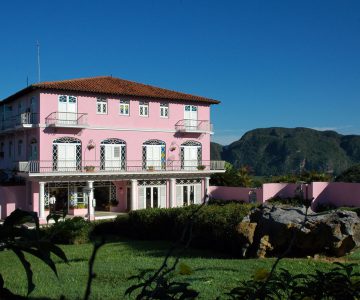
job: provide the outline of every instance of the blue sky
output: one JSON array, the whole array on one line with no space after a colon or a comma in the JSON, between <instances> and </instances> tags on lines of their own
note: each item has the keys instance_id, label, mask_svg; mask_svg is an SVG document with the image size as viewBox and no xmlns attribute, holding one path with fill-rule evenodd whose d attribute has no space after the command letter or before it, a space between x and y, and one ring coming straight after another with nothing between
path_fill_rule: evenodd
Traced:
<instances>
[{"instance_id":1,"label":"blue sky","mask_svg":"<svg viewBox=\"0 0 360 300\"><path fill-rule=\"evenodd\" d=\"M31 84L37 81L36 60L36 40L41 44L41 80L45 81L102 75L109 75L222 100L222 104L212 107L212 121L215 127L214 141L227 144L238 139L247 131L255 128L275 126L292 127L303 126L322 130L331 129L346 134L360 134L360 1L305 0L263 1L160 0L106 1L21 1L13 0L2 3L0 14L0 99L26 86L27 78Z\"/></svg>"}]
</instances>

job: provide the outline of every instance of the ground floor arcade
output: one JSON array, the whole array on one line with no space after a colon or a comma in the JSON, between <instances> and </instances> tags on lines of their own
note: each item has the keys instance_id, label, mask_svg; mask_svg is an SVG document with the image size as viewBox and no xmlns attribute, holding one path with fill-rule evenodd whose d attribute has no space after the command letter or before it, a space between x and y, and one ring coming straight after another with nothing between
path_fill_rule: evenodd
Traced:
<instances>
[{"instance_id":1,"label":"ground floor arcade","mask_svg":"<svg viewBox=\"0 0 360 300\"><path fill-rule=\"evenodd\" d=\"M209 177L184 177L180 178L151 178L115 180L108 179L80 180L64 180L58 181L53 179L41 181L28 181L26 185L26 196L29 208L34 211L38 212L40 220L45 220L50 211L64 211L68 214L82 216L90 219L94 219L95 212L107 211L108 212L127 212L131 210L150 208L163 208L176 207L202 203L209 187Z\"/></svg>"}]
</instances>

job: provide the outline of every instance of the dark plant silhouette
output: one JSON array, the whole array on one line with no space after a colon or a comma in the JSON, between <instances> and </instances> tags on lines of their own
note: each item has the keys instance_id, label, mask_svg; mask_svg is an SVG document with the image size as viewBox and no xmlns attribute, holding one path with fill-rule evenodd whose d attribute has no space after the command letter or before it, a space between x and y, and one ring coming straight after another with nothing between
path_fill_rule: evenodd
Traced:
<instances>
[{"instance_id":1,"label":"dark plant silhouette","mask_svg":"<svg viewBox=\"0 0 360 300\"><path fill-rule=\"evenodd\" d=\"M24 253L30 254L38 258L51 268L57 277L57 271L56 266L50 255L53 254L57 256L65 262L67 262L67 257L61 248L50 242L39 237L39 220L36 213L17 209L7 217L2 225L0 225L0 251L11 250L18 258L22 264L25 270L27 278L28 294L29 294L34 290L35 286L33 279L33 274L30 263L25 257ZM0 299L14 299L21 298L5 288L5 283L0 273ZM21 225L29 221L35 223L35 229L33 230L28 229Z\"/></svg>"}]
</instances>

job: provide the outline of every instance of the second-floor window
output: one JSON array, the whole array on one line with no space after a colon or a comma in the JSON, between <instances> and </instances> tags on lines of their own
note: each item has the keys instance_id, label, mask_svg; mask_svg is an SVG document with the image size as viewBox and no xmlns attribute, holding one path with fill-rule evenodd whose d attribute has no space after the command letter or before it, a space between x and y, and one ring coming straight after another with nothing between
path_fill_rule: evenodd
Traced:
<instances>
[{"instance_id":1,"label":"second-floor window","mask_svg":"<svg viewBox=\"0 0 360 300\"><path fill-rule=\"evenodd\" d=\"M124 115L128 116L130 111L130 104L128 100L120 100L120 109L119 111L120 115Z\"/></svg>"},{"instance_id":2,"label":"second-floor window","mask_svg":"<svg viewBox=\"0 0 360 300\"><path fill-rule=\"evenodd\" d=\"M148 117L149 113L149 104L146 102L140 102L139 105L139 115L144 117Z\"/></svg>"},{"instance_id":3,"label":"second-floor window","mask_svg":"<svg viewBox=\"0 0 360 300\"><path fill-rule=\"evenodd\" d=\"M101 98L97 98L97 114L107 114L108 107L107 106L107 99Z\"/></svg>"},{"instance_id":4,"label":"second-floor window","mask_svg":"<svg viewBox=\"0 0 360 300\"><path fill-rule=\"evenodd\" d=\"M21 157L22 154L23 142L24 141L20 140L18 142L18 157Z\"/></svg>"},{"instance_id":5,"label":"second-floor window","mask_svg":"<svg viewBox=\"0 0 360 300\"><path fill-rule=\"evenodd\" d=\"M168 118L169 114L169 105L165 103L161 103L160 106L160 117L164 118Z\"/></svg>"}]
</instances>

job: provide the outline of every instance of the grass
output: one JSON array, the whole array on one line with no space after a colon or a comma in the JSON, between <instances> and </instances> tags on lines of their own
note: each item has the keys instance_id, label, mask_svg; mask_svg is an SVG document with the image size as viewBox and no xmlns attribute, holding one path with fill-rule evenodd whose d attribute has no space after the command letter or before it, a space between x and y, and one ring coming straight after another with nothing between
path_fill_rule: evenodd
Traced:
<instances>
[{"instance_id":1,"label":"grass","mask_svg":"<svg viewBox=\"0 0 360 300\"><path fill-rule=\"evenodd\" d=\"M164 255L170 244L166 242L142 241L123 241L108 244L99 250L94 269L97 276L93 281L91 299L123 299L125 290L135 281L128 281L128 277L137 274L140 270L157 268L161 263ZM240 280L250 279L255 270L259 268L270 269L275 259L253 259L241 260L222 257L212 252L190 249L181 260L189 266L194 272L190 275L176 275L179 280L189 282L193 288L200 292L200 299L214 299L235 287ZM92 244L62 246L69 260L69 265L57 260L58 278L41 262L36 258L28 257L32 265L36 287L30 297L50 297L58 300L62 294L68 299L78 299L83 297L87 280L88 262L92 249ZM0 253L0 272L4 278L6 287L19 294L26 295L26 277L23 267L13 253L7 251ZM328 260L300 259L284 259L279 266L287 269L294 273L306 273L313 272L315 268L325 270L332 266ZM360 250L344 259L353 262L360 262Z\"/></svg>"}]
</instances>

